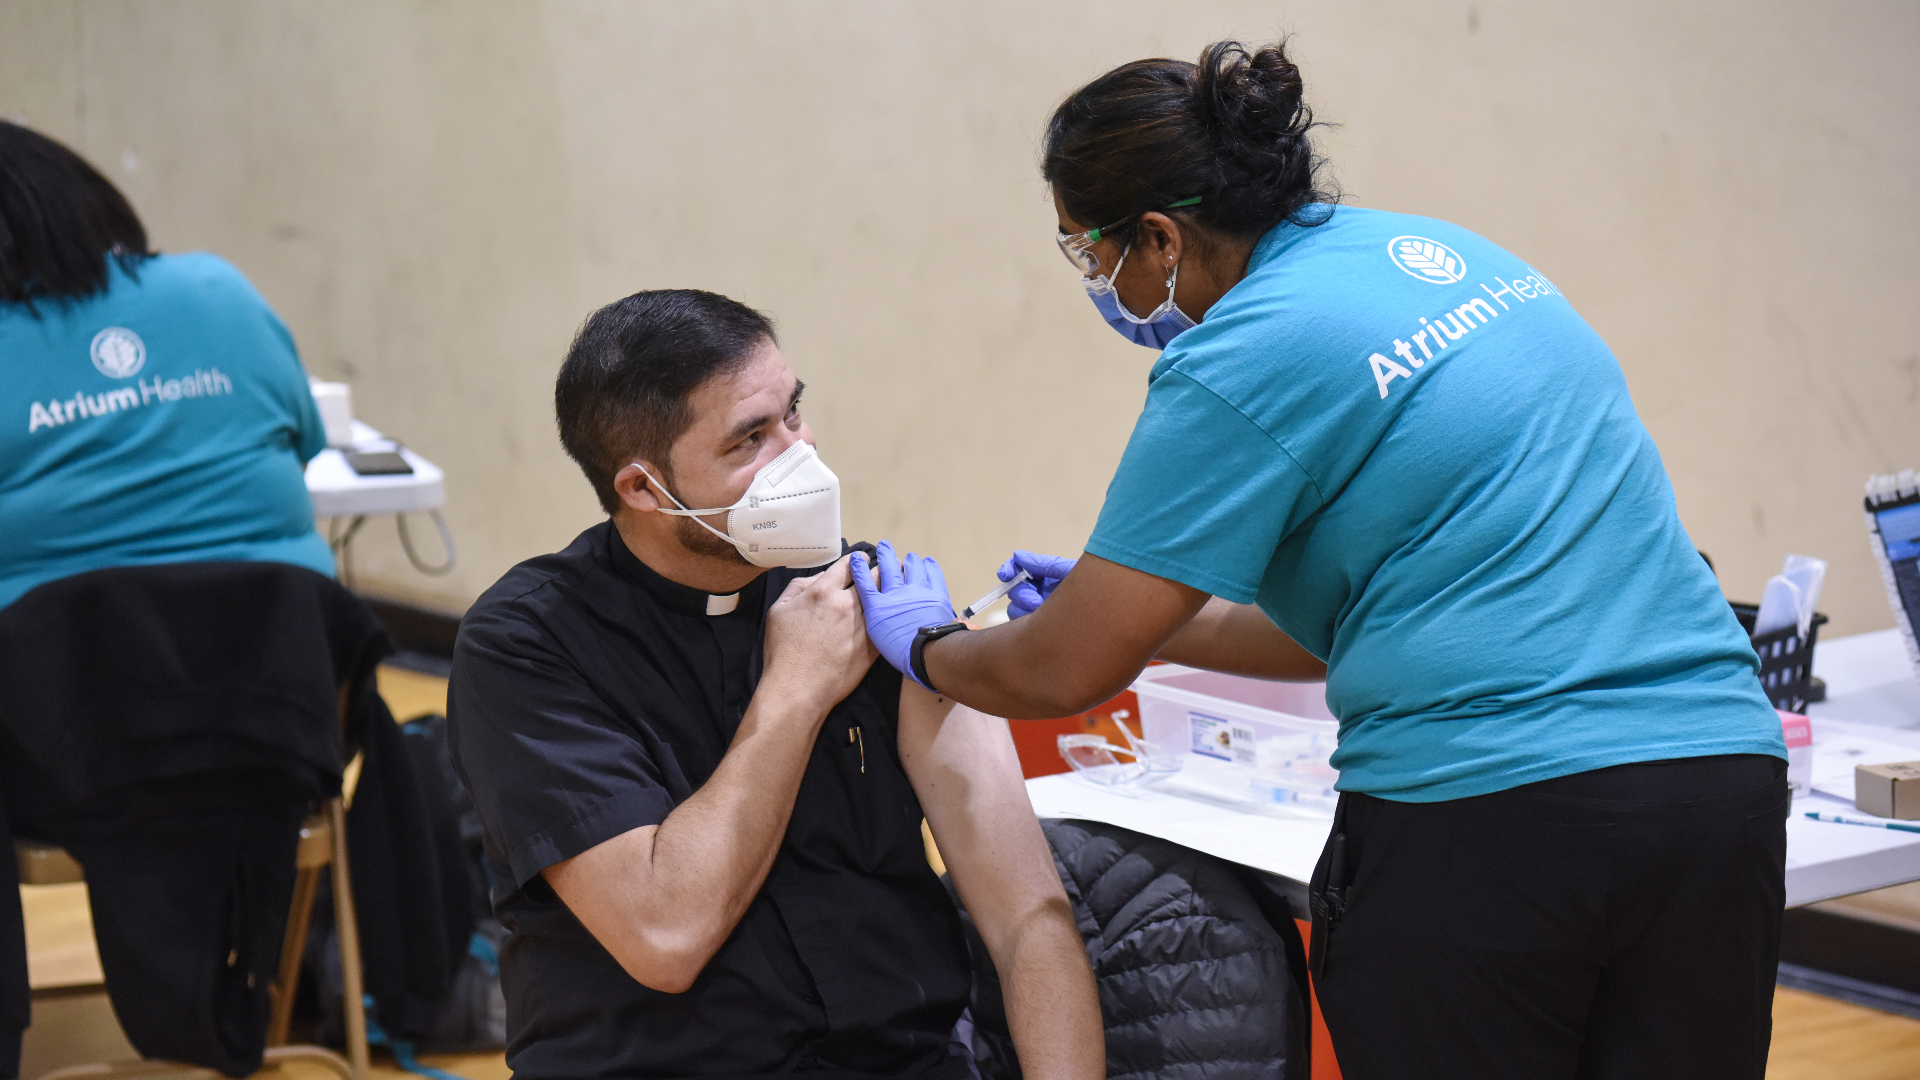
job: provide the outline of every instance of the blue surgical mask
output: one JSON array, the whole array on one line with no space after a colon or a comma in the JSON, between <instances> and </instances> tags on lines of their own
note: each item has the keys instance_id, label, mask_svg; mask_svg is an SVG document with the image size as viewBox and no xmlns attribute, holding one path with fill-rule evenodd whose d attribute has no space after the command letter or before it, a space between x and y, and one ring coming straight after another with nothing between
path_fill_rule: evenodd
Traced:
<instances>
[{"instance_id":1,"label":"blue surgical mask","mask_svg":"<svg viewBox=\"0 0 1920 1080\"><path fill-rule=\"evenodd\" d=\"M1177 265L1170 271L1167 281L1168 295L1165 301L1144 317L1134 316L1121 301L1112 283L1130 251L1130 245L1123 252L1111 275L1083 278L1087 293L1107 323L1124 337L1138 345L1163 350L1180 334L1197 324L1175 304L1174 296L1178 269Z\"/></svg>"}]
</instances>

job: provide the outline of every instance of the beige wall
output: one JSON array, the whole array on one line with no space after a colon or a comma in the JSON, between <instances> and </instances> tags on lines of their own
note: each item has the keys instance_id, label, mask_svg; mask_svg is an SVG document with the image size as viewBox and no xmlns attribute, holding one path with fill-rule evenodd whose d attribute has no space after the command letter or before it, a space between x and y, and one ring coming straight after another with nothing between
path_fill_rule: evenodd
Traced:
<instances>
[{"instance_id":1,"label":"beige wall","mask_svg":"<svg viewBox=\"0 0 1920 1080\"><path fill-rule=\"evenodd\" d=\"M1553 278L1615 348L1672 473L1684 520L1733 595L1753 599L1787 550L1830 558L1832 633L1881 628L1892 620L1864 540L1857 493L1867 472L1920 466L1920 13L1912 2L1785 3L1268 2L922 3L197 0L0 0L0 111L73 143L128 191L161 247L219 251L251 275L294 330L313 373L352 381L360 414L443 465L463 563L452 577L429 580L408 568L385 521L368 526L358 562L367 588L458 611L515 561L559 547L599 512L552 434L550 379L573 329L594 306L643 287L703 286L775 313L827 459L844 478L847 531L936 552L964 601L1012 546L1075 552L1090 528L1141 398L1151 353L1125 344L1096 318L1051 242L1051 209L1034 171L1039 129L1059 97L1112 64L1149 53L1191 57L1213 37L1294 34L1338 177L1356 204L1451 218L1512 249Z\"/></svg>"}]
</instances>

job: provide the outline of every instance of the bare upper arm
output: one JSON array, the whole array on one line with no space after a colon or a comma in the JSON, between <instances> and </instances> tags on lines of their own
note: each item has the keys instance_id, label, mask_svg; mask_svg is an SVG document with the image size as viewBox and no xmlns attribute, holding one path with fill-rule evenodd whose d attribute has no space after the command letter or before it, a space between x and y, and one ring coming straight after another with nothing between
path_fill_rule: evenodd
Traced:
<instances>
[{"instance_id":1,"label":"bare upper arm","mask_svg":"<svg viewBox=\"0 0 1920 1080\"><path fill-rule=\"evenodd\" d=\"M635 886L649 866L658 825L648 825L617 835L573 857L544 868L541 875L579 921L636 980L658 989L672 989L652 962L654 950L643 934L643 922L635 917L634 905L641 899Z\"/></svg>"},{"instance_id":2,"label":"bare upper arm","mask_svg":"<svg viewBox=\"0 0 1920 1080\"><path fill-rule=\"evenodd\" d=\"M1017 925L1040 905L1065 899L1050 852L1029 801L1007 721L971 709L904 680L900 701L899 746L904 766L961 898L991 949L1017 930Z\"/></svg>"},{"instance_id":3,"label":"bare upper arm","mask_svg":"<svg viewBox=\"0 0 1920 1080\"><path fill-rule=\"evenodd\" d=\"M583 905L590 912L621 897L623 883L630 879L634 865L649 853L659 825L648 825L630 830L604 841L573 857L551 865L541 871L542 876L576 915L581 917Z\"/></svg>"}]
</instances>

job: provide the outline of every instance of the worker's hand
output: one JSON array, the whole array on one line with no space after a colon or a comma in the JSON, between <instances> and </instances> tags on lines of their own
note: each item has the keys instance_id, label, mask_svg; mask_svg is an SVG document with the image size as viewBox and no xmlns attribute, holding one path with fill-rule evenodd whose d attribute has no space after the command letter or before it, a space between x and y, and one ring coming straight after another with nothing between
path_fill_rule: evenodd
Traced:
<instances>
[{"instance_id":1,"label":"worker's hand","mask_svg":"<svg viewBox=\"0 0 1920 1080\"><path fill-rule=\"evenodd\" d=\"M997 576L1002 582L1012 580L1020 570L1026 570L1031 579L1017 586L1010 592L1007 611L1008 620L1016 619L1028 614L1040 606L1076 564L1076 560L1018 550L998 569Z\"/></svg>"},{"instance_id":2,"label":"worker's hand","mask_svg":"<svg viewBox=\"0 0 1920 1080\"><path fill-rule=\"evenodd\" d=\"M867 632L878 652L905 675L918 683L911 670L911 646L919 628L946 624L954 620L954 611L940 567L934 559L909 553L903 563L897 558L890 542L882 540L876 547L875 565L870 569L865 554L857 551L850 556L852 580L864 611Z\"/></svg>"},{"instance_id":3,"label":"worker's hand","mask_svg":"<svg viewBox=\"0 0 1920 1080\"><path fill-rule=\"evenodd\" d=\"M842 558L822 573L792 580L769 610L765 634L766 678L781 686L781 692L808 702L821 717L857 687L877 657L865 629L860 602L851 587L847 558Z\"/></svg>"}]
</instances>

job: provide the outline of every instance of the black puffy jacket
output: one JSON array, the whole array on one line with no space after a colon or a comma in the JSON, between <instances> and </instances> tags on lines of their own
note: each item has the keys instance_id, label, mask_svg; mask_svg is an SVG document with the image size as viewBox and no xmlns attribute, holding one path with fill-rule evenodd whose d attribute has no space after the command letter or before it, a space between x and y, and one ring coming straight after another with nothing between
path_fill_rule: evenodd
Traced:
<instances>
[{"instance_id":1,"label":"black puffy jacket","mask_svg":"<svg viewBox=\"0 0 1920 1080\"><path fill-rule=\"evenodd\" d=\"M1103 823L1047 820L1042 823L1082 933L1098 986L1106 1032L1108 1077L1153 1080L1307 1079L1309 1030L1304 957L1299 934L1284 903L1235 866L1184 847ZM972 1011L974 1051L984 1080L1014 1080L1021 1075L1011 1048L999 985L983 946L969 920L967 928L976 974Z\"/></svg>"}]
</instances>

